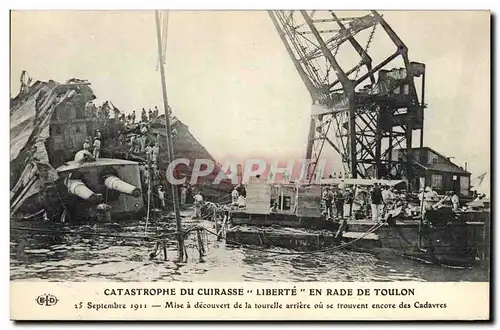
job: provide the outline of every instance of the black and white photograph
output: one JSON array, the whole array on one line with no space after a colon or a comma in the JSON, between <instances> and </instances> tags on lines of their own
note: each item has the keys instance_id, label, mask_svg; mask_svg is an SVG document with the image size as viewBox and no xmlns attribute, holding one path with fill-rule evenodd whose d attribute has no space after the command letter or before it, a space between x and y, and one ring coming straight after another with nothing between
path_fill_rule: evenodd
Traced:
<instances>
[{"instance_id":1,"label":"black and white photograph","mask_svg":"<svg viewBox=\"0 0 500 330\"><path fill-rule=\"evenodd\" d=\"M11 10L10 21L10 282L259 282L397 283L432 282L490 282L491 160L490 11L475 11L307 10Z\"/></svg>"}]
</instances>

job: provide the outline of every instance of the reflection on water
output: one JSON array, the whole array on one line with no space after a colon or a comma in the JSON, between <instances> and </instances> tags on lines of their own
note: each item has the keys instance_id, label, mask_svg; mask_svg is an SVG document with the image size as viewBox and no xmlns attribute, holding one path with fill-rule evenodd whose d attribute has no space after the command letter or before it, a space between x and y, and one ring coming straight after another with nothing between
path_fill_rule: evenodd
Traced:
<instances>
[{"instance_id":1,"label":"reflection on water","mask_svg":"<svg viewBox=\"0 0 500 330\"><path fill-rule=\"evenodd\" d=\"M358 281L488 281L487 272L480 269L454 269L426 264L396 256L378 258L370 254L344 250L318 255L277 255L266 252L230 246L210 235L206 254L201 263L195 242L196 234L192 234L187 242L188 261L182 265L175 262L177 255L175 241L168 241L168 260L149 260L149 254L154 251L156 242L130 238L125 239L109 237L64 235L55 239L47 234L38 234L22 233L12 230L11 235L11 280L89 281L323 281L328 282L345 281L349 282ZM99 228L92 230L138 236L144 234L144 222L127 227ZM166 226L162 222L148 228L149 235ZM173 220L169 220L167 226L173 226ZM189 226L189 220L184 219L185 226ZM203 223L209 227L213 224Z\"/></svg>"}]
</instances>

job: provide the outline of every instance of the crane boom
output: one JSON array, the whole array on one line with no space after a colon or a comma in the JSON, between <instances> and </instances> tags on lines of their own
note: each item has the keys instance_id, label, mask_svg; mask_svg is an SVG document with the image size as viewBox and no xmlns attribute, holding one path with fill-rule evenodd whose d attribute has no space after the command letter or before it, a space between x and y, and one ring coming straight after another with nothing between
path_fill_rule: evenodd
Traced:
<instances>
[{"instance_id":1,"label":"crane boom","mask_svg":"<svg viewBox=\"0 0 500 330\"><path fill-rule=\"evenodd\" d=\"M412 134L414 130L423 131L423 115L424 101L420 100L415 85L415 78L425 75L425 65L409 61L407 47L379 13L372 11L346 16L346 12L281 10L269 11L269 15L291 59L311 98L311 120L307 143L306 157L310 162L307 179L311 180L325 147L330 148L339 154L345 171L352 177L391 177L412 179ZM377 27L381 28L394 46L394 50L377 62L369 52ZM384 69L399 58L401 65L391 70Z\"/></svg>"}]
</instances>

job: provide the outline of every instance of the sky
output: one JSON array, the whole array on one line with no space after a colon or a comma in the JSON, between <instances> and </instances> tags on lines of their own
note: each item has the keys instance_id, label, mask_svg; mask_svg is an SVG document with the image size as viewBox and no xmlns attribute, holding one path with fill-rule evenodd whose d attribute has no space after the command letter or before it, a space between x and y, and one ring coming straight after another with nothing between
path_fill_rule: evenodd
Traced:
<instances>
[{"instance_id":1,"label":"sky","mask_svg":"<svg viewBox=\"0 0 500 330\"><path fill-rule=\"evenodd\" d=\"M169 104L178 118L189 126L191 132L216 159L258 157L288 159L304 157L311 105L310 96L295 69L266 11L172 11L169 16L166 75ZM100 103L108 99L125 112L163 105L160 74L157 70L157 45L154 11L13 11L11 17L11 96L18 94L20 70L25 70L36 80L54 80L63 82L71 78L88 79ZM426 63L426 103L424 144L453 159L461 167L466 161L473 176L490 170L490 25L488 12L469 12L396 11L380 12L408 47L410 60ZM370 51L381 54L387 51L383 43L378 44L376 34Z\"/></svg>"}]
</instances>

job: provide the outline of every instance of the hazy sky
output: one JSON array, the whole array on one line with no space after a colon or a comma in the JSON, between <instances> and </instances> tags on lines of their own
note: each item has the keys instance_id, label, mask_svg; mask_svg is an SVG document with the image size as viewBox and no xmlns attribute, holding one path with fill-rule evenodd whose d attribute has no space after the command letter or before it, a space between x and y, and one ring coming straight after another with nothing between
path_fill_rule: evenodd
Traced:
<instances>
[{"instance_id":1,"label":"hazy sky","mask_svg":"<svg viewBox=\"0 0 500 330\"><path fill-rule=\"evenodd\" d=\"M304 156L310 108L310 98L266 12L217 12L213 11L183 12L170 13L167 59L167 74L169 102L174 112L217 160L232 157L260 156L286 158ZM159 73L156 69L157 47L154 12L124 11L15 11L11 17L11 81L12 95L17 95L21 70L25 69L36 80L54 80L63 82L70 78L88 79L100 102L108 99L125 112L163 105ZM466 160L473 175L489 171L490 153L490 31L489 12L380 12L409 48L410 60L425 62L427 70L426 93L425 144L448 156L455 157L454 161L462 167ZM372 46L374 52L382 52L382 46L376 44L376 34Z\"/></svg>"}]
</instances>

